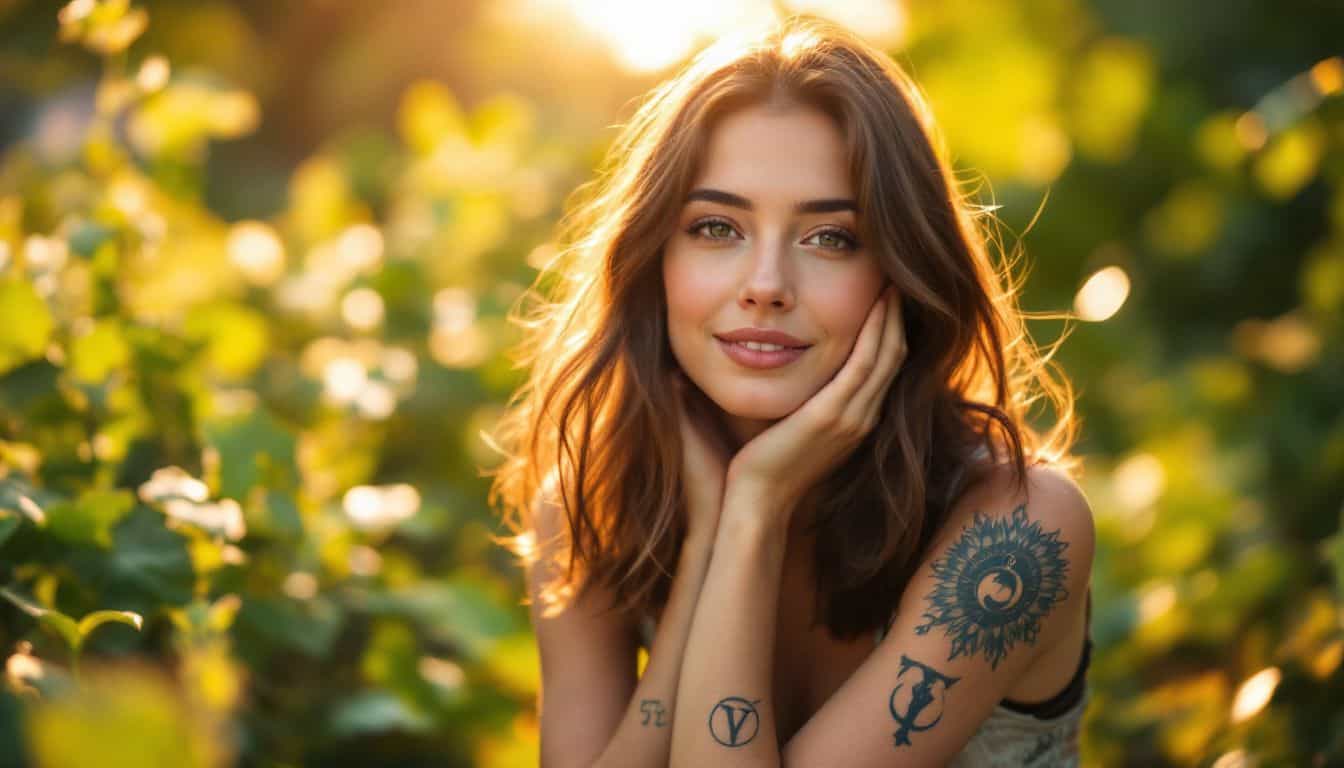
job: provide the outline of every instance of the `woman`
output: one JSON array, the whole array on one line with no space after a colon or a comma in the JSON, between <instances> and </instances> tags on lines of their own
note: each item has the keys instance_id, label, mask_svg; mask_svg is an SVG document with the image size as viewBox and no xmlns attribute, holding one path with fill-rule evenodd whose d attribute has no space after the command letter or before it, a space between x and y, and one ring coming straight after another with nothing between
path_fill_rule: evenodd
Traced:
<instances>
[{"instance_id":1,"label":"woman","mask_svg":"<svg viewBox=\"0 0 1344 768\"><path fill-rule=\"evenodd\" d=\"M885 765L1051 765L1075 763L1088 652L1087 617L1093 534L1089 505L1068 475L1074 429L1071 390L1048 375L950 172L916 88L888 58L834 25L794 18L750 44L714 46L651 95L616 143L606 171L571 221L570 248L546 270L553 297L527 315L529 379L499 433L510 453L493 490L516 519L514 546L526 561L542 670L541 759L545 766ZM1027 406L1044 396L1057 420L1044 436L1026 425ZM635 668L640 643L649 650L642 677Z\"/></svg>"}]
</instances>

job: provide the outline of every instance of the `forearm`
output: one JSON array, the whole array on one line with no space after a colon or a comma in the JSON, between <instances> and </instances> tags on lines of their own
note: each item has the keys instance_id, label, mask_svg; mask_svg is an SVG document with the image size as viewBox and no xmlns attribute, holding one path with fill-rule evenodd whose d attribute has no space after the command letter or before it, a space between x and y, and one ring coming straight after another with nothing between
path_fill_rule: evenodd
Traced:
<instances>
[{"instance_id":1,"label":"forearm","mask_svg":"<svg viewBox=\"0 0 1344 768\"><path fill-rule=\"evenodd\" d=\"M649 651L649 659L621 723L595 766L599 768L648 766L662 768L668 765L672 734L672 728L678 693L678 682L694 610L705 579L714 542L706 538L691 538L684 543L670 592Z\"/></svg>"},{"instance_id":2,"label":"forearm","mask_svg":"<svg viewBox=\"0 0 1344 768\"><path fill-rule=\"evenodd\" d=\"M708 571L695 611L677 692L683 715L674 723L671 766L702 766L723 764L777 766L779 762L776 721L773 706L772 676L778 592L787 540L786 528L759 523L759 509L743 510L761 502L747 495L728 495Z\"/></svg>"}]
</instances>

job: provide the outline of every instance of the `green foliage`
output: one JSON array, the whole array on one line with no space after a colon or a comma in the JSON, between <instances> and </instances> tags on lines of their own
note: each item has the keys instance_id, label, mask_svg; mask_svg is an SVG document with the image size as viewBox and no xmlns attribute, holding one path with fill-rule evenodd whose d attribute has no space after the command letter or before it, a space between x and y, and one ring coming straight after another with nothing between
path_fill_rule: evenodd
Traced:
<instances>
[{"instance_id":1,"label":"green foliage","mask_svg":"<svg viewBox=\"0 0 1344 768\"><path fill-rule=\"evenodd\" d=\"M506 33L465 12L456 41L378 38L397 3L326 10L314 35L334 46L327 60L269 24L270 5L79 0L58 13L43 3L0 4L4 60L32 89L41 128L0 155L0 638L12 638L0 700L0 754L38 765L535 765L537 665L516 567L495 545L481 470L496 459L480 439L521 377L502 353L518 336L503 318L544 259L563 195L588 175L614 109L650 83L625 79L548 40L486 40ZM1190 24L1109 3L971 0L911 4L900 56L924 88L959 166L995 179L976 199L997 205L1008 230L1025 226L1048 191L1048 203L1024 243L1032 269L1021 300L1031 310L1083 309L1087 279L1105 266L1122 270L1130 291L1109 320L1080 324L1056 357L1081 393L1087 492L1098 522L1086 759L1099 765L1332 764L1344 760L1344 533L1344 102L1344 64L1335 56L1342 17L1324 4L1289 18L1261 8L1229 30L1219 4L1188 8ZM397 82L393 62L444 57L481 69L451 87L433 77ZM491 51L529 49L528 98L498 91L514 59ZM76 106L57 89L85 73L97 84ZM379 104L377 116L345 116L353 102ZM328 134L320 143L301 132L311 117ZM1059 328L1040 320L1032 332L1049 342ZM396 107L371 95L396 83Z\"/></svg>"}]
</instances>

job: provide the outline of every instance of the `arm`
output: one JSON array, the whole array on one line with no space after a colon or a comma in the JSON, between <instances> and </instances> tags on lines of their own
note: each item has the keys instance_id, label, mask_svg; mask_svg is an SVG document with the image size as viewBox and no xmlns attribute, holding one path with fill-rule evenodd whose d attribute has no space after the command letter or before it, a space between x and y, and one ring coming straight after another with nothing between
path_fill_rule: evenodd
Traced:
<instances>
[{"instance_id":1,"label":"arm","mask_svg":"<svg viewBox=\"0 0 1344 768\"><path fill-rule=\"evenodd\" d=\"M691 716L677 721L673 746L673 766L717 765L728 759L745 766L830 766L843 753L846 765L862 768L891 765L936 766L950 762L992 710L1035 661L1070 635L1083 612L1094 544L1090 508L1071 480L1035 469L1029 472L1030 502L1009 492L1002 478L965 495L902 596L896 619L880 646L782 749L777 744L770 685L775 603L783 544L754 526L735 526L731 510L749 508L750 498L729 496L713 563L695 617L680 687L685 712L714 712L707 723ZM995 585L984 556L997 557L1013 574ZM957 590L959 578L973 571L984 576L973 596Z\"/></svg>"},{"instance_id":2,"label":"arm","mask_svg":"<svg viewBox=\"0 0 1344 768\"><path fill-rule=\"evenodd\" d=\"M683 547L667 605L657 628L649 654L649 661L617 731L595 765L604 768L648 766L661 768L668 764L674 721L678 698L678 682L694 609L702 587L710 560L711 542L688 539Z\"/></svg>"},{"instance_id":3,"label":"arm","mask_svg":"<svg viewBox=\"0 0 1344 768\"><path fill-rule=\"evenodd\" d=\"M529 573L533 620L541 656L542 688L540 694L541 764L547 768L567 768L571 766L663 766L667 764L678 676L692 612L708 566L711 545L706 535L691 535L685 542L662 619L659 623L645 672L636 685L634 637L627 617L607 609L613 602L610 594L594 592L557 615L544 616L539 595L540 586L554 574L540 561ZM538 542L553 541L561 532L562 516L556 507L547 506L537 516Z\"/></svg>"},{"instance_id":4,"label":"arm","mask_svg":"<svg viewBox=\"0 0 1344 768\"><path fill-rule=\"evenodd\" d=\"M765 500L747 488L727 494L706 580L696 607L677 691L684 715L675 721L670 766L717 766L730 757L733 765L778 765L779 755L772 702L772 670L777 599L788 529L759 523L760 516L743 514Z\"/></svg>"},{"instance_id":5,"label":"arm","mask_svg":"<svg viewBox=\"0 0 1344 768\"><path fill-rule=\"evenodd\" d=\"M834 756L844 752L847 765L863 768L889 765L934 766L950 763L998 703L1035 669L1034 663L1052 653L1072 656L1084 616L1094 539L1090 506L1070 479L1051 470L1033 468L1028 471L1028 496L1014 493L1005 477L998 475L980 484L960 500L902 596L894 623L878 648L784 747L780 764L788 766L821 766L834 764Z\"/></svg>"}]
</instances>

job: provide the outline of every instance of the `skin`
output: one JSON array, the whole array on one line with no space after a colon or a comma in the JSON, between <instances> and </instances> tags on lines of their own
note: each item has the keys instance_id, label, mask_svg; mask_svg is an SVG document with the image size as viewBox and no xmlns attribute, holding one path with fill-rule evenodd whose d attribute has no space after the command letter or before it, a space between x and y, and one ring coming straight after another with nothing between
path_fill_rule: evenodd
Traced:
<instances>
[{"instance_id":1,"label":"skin","mask_svg":"<svg viewBox=\"0 0 1344 768\"><path fill-rule=\"evenodd\" d=\"M690 199L684 207L664 254L663 269L670 344L682 372L709 400L730 431L736 448L798 409L832 379L850 355L863 324L888 281L872 250L859 240L859 211L848 209L801 213L797 206L810 201L854 201L843 135L834 121L822 112L803 106L756 105L725 116L713 131L703 167L692 185L692 198L707 190L729 193L750 206L750 210L718 200ZM756 370L741 366L725 355L713 335L745 327L779 329L812 345L797 361L776 369Z\"/></svg>"},{"instance_id":2,"label":"skin","mask_svg":"<svg viewBox=\"0 0 1344 768\"><path fill-rule=\"evenodd\" d=\"M673 375L683 448L683 472L690 523L667 604L657 622L646 671L633 680L633 626L609 610L610 593L548 619L535 613L547 704L542 711L543 766L835 765L837 754L854 766L947 764L1003 696L1034 701L1054 694L1073 673L1086 629L1083 601L1092 548L1091 514L1081 493L1066 478L1029 470L1034 502L1028 514L1006 475L981 482L964 492L905 590L890 629L876 650L860 638L864 656L839 687L798 716L797 685L776 691L772 672L778 651L785 664L849 649L827 638L798 635L798 606L810 606L809 548L792 539L791 517L805 492L852 452L871 430L907 352L899 302L867 251L842 249L843 239L819 232L859 226L854 211L799 214L798 202L850 195L840 132L822 115L806 109L760 107L727 116L719 124L695 189L716 188L751 202L751 211L717 201L689 200L665 252L664 271L670 340L681 371ZM712 335L745 326L777 328L815 345L792 365L766 372L742 368L725 356ZM1016 560L994 560L1000 572L977 574L987 595L1027 634L996 633L971 598L945 588L969 564L956 543L965 538ZM564 526L557 510L539 517L539 541L550 541ZM1045 589L1049 604L1017 601L1020 584ZM711 232L687 232L707 214L729 220ZM1006 549L996 536L1010 531L1031 550Z\"/></svg>"},{"instance_id":3,"label":"skin","mask_svg":"<svg viewBox=\"0 0 1344 768\"><path fill-rule=\"evenodd\" d=\"M1074 598L1062 613L1054 608L1083 590L1060 551L1091 536L1087 504L1068 487L1038 492L1040 516L1003 509L1013 498L998 480L959 501L926 561L903 593L902 608L884 642L787 744L779 744L771 674L781 594L796 546L792 518L804 494L851 453L876 424L887 392L906 358L907 346L898 300L871 253L833 233L858 231L857 211L799 214L801 201L851 197L841 133L823 114L804 108L759 106L725 117L711 137L707 162L693 190L715 189L744 198L742 206L697 199L688 201L664 261L671 345L683 372L680 413L691 524L688 541L713 541L701 556L709 559L692 617L676 691L677 710L689 715L672 719L671 766L719 764L730 752L735 765L831 765L837 750L849 750L859 764L885 764L896 749L913 765L945 764L996 703L1041 663L1073 665L1084 629L1082 602ZM712 335L744 326L777 328L815 345L792 364L764 372L738 366L722 352ZM945 585L967 566L955 542L968 536L1002 557L997 571L974 574L994 601L1024 635L1000 632L994 618ZM1046 590L1032 603L1015 602L1022 585ZM1010 523L1027 549L995 539ZM728 425L731 439L724 441L713 428L715 415ZM971 504L991 509L984 517Z\"/></svg>"}]
</instances>

